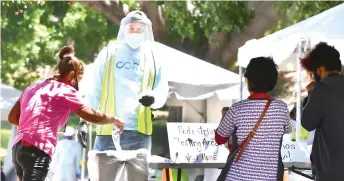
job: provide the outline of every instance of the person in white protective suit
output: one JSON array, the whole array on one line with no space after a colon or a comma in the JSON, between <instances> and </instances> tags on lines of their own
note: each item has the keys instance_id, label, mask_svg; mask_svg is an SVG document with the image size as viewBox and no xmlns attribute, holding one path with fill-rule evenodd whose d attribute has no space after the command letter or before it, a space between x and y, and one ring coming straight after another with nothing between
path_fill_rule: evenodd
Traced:
<instances>
[{"instance_id":1,"label":"person in white protective suit","mask_svg":"<svg viewBox=\"0 0 344 181\"><path fill-rule=\"evenodd\" d=\"M150 109L157 109L163 106L167 99L169 89L167 81L164 77L164 73L161 65L154 53L154 41L151 22L143 12L139 11L129 12L126 17L122 19L116 42L111 42L105 47L101 51L93 64L93 81L87 82L86 98L88 105L95 109L99 109L109 114L117 116L124 120L125 126L120 138L120 144L123 150L136 150L142 148L151 149L152 121L153 115ZM111 135L113 130L113 126L97 126L96 131L97 135L95 139L94 150L100 151L109 150L116 150ZM87 123L81 120L78 134L78 138L82 145L86 148L87 138Z\"/></svg>"},{"instance_id":2,"label":"person in white protective suit","mask_svg":"<svg viewBox=\"0 0 344 181\"><path fill-rule=\"evenodd\" d=\"M74 139L75 137L75 131L73 127L67 126L65 131L63 135L63 139L57 143L56 149L54 155L53 155L51 164L50 164L52 176L52 181L75 181L80 180L80 163L82 150L81 149L81 145Z\"/></svg>"}]
</instances>

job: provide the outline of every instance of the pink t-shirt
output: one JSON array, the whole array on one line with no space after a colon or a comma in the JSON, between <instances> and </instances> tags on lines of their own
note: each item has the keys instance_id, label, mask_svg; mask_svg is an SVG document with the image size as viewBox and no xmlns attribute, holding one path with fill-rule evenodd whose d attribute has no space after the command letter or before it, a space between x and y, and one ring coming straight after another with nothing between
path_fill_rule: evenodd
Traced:
<instances>
[{"instance_id":1,"label":"pink t-shirt","mask_svg":"<svg viewBox=\"0 0 344 181\"><path fill-rule=\"evenodd\" d=\"M22 140L33 145L51 156L54 152L57 141L57 133L60 128L66 124L69 114L84 107L81 96L78 95L78 91L70 85L53 80L46 80L41 82L33 84L25 90L20 98L20 116L19 125L14 143L15 144Z\"/></svg>"}]
</instances>

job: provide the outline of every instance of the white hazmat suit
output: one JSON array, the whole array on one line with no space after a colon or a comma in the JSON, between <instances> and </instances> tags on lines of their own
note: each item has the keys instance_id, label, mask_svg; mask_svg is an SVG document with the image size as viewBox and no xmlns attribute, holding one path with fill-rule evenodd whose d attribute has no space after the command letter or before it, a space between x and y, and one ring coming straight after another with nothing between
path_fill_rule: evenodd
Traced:
<instances>
[{"instance_id":1,"label":"white hazmat suit","mask_svg":"<svg viewBox=\"0 0 344 181\"><path fill-rule=\"evenodd\" d=\"M53 181L77 181L80 176L80 164L82 149L80 143L79 143L74 139L73 139L75 132L73 128L68 126L64 134L64 138L60 141L57 144L56 149L51 162L50 169L53 175L52 178Z\"/></svg>"}]
</instances>

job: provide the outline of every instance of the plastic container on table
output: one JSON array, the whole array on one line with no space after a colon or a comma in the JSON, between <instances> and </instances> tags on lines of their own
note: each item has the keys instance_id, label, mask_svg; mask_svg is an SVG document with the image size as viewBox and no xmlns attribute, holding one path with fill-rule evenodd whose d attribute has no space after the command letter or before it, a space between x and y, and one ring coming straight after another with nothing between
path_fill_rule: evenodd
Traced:
<instances>
[{"instance_id":1,"label":"plastic container on table","mask_svg":"<svg viewBox=\"0 0 344 181\"><path fill-rule=\"evenodd\" d=\"M93 150L88 153L88 170L90 181L147 181L149 174L149 168L147 159L149 154L147 149L131 150L122 150L120 144L120 138L119 131L116 126L113 131L112 136L116 150L97 151Z\"/></svg>"}]
</instances>

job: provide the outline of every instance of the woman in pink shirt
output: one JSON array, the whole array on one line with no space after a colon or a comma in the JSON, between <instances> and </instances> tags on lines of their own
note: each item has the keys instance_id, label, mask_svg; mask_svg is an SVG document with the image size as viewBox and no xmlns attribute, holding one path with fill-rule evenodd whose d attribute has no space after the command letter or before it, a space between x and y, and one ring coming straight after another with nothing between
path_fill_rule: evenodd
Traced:
<instances>
[{"instance_id":1,"label":"woman in pink shirt","mask_svg":"<svg viewBox=\"0 0 344 181\"><path fill-rule=\"evenodd\" d=\"M60 60L55 68L56 72L53 78L33 84L23 91L21 96L13 107L9 115L8 119L10 123L18 126L13 148L13 161L19 181L44 181L48 172L49 164L57 142L57 133L60 128L66 124L69 114L74 112L83 119L96 124L115 124L121 131L123 128L123 123L119 119L96 111L87 106L83 103L81 98L78 94L78 83L82 78L84 67L83 62L74 58L74 48L71 46L66 46L61 49L59 56Z\"/></svg>"}]
</instances>

